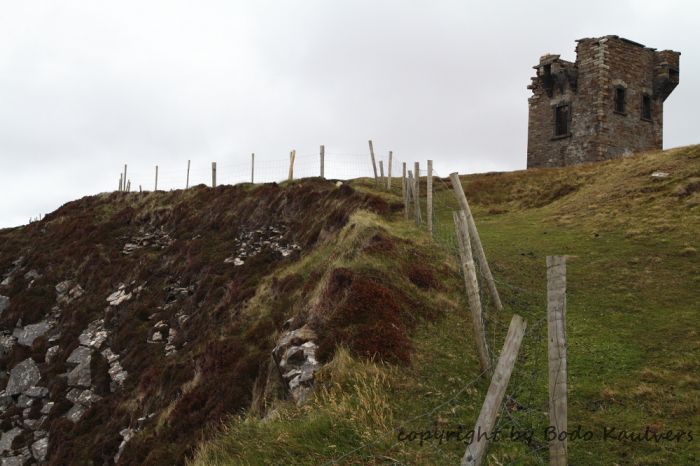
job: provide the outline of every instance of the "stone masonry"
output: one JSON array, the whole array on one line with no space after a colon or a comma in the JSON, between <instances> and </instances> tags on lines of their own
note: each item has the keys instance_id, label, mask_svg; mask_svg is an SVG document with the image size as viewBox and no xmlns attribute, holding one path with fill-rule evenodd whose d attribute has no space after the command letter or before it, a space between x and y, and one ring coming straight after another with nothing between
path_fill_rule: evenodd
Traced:
<instances>
[{"instance_id":1,"label":"stone masonry","mask_svg":"<svg viewBox=\"0 0 700 466\"><path fill-rule=\"evenodd\" d=\"M575 63L564 60L558 55L543 55L535 68L536 74L528 88L534 93L528 100L529 109L527 167L560 167L612 159L638 152L662 148L663 103L679 82L679 52L668 50L659 51L620 37L612 35L598 38L584 38L577 41Z\"/></svg>"}]
</instances>

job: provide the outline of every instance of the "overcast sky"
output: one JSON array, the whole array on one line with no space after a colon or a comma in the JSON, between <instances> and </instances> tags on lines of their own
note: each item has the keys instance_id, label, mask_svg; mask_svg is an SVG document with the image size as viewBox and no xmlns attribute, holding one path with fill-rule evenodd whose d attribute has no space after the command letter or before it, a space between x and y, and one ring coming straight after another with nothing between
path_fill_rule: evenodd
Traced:
<instances>
[{"instance_id":1,"label":"overcast sky","mask_svg":"<svg viewBox=\"0 0 700 466\"><path fill-rule=\"evenodd\" d=\"M220 184L248 178L251 151L256 153L261 177L285 172L289 150L297 149L302 171L315 169L319 144L326 144L327 166L349 176L370 166L368 159L351 155L367 154L367 139L374 139L378 157L393 149L396 159L407 161L434 159L437 174L523 169L526 162L528 84L540 55L551 52L573 61L576 38L616 34L655 48L681 50L680 85L665 103L664 147L698 143L698 118L700 58L699 7L691 1L460 1L321 0L317 1L132 1L0 0L0 227L18 225L85 195L116 189L124 162L134 190L139 183L152 190L154 165L160 165L162 188L184 186L187 160L191 158L193 183L207 181L211 162L217 160Z\"/></svg>"}]
</instances>

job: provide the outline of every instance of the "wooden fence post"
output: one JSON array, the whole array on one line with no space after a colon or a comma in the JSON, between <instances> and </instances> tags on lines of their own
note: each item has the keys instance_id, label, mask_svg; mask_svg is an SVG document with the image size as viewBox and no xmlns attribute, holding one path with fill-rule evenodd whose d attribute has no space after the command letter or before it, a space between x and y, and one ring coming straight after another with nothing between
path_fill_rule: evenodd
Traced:
<instances>
[{"instance_id":1,"label":"wooden fence post","mask_svg":"<svg viewBox=\"0 0 700 466\"><path fill-rule=\"evenodd\" d=\"M392 190L391 189L392 179L392 171L393 155L392 151L389 151L388 164L388 170L387 168L388 175L387 180L387 184L386 186L388 191Z\"/></svg>"},{"instance_id":2,"label":"wooden fence post","mask_svg":"<svg viewBox=\"0 0 700 466\"><path fill-rule=\"evenodd\" d=\"M511 320L506 338L485 399L480 412L477 422L475 423L473 440L468 446L461 461L461 466L476 466L480 465L488 447L489 437L493 435L493 430L498 412L513 369L514 364L517 358L527 324L525 320L515 313Z\"/></svg>"},{"instance_id":3,"label":"wooden fence post","mask_svg":"<svg viewBox=\"0 0 700 466\"><path fill-rule=\"evenodd\" d=\"M190 168L190 160L188 160L187 167L187 174L186 189L190 188L189 187Z\"/></svg>"},{"instance_id":4,"label":"wooden fence post","mask_svg":"<svg viewBox=\"0 0 700 466\"><path fill-rule=\"evenodd\" d=\"M407 177L406 164L404 161L402 164L402 194L404 201L404 215L407 220L409 217L409 202L407 192Z\"/></svg>"},{"instance_id":5,"label":"wooden fence post","mask_svg":"<svg viewBox=\"0 0 700 466\"><path fill-rule=\"evenodd\" d=\"M130 188L131 186L130 179L127 183L127 192L130 192Z\"/></svg>"},{"instance_id":6,"label":"wooden fence post","mask_svg":"<svg viewBox=\"0 0 700 466\"><path fill-rule=\"evenodd\" d=\"M453 215L461 266L471 314L475 340L480 363L481 370L489 375L491 368L491 364L482 313L477 276L469 239L469 235L466 218L464 211L453 212Z\"/></svg>"},{"instance_id":7,"label":"wooden fence post","mask_svg":"<svg viewBox=\"0 0 700 466\"><path fill-rule=\"evenodd\" d=\"M410 210L412 206L414 193L414 183L413 172L410 170L408 170L407 185L407 197L406 195L408 208L410 212ZM410 217L410 213L409 212L409 217Z\"/></svg>"},{"instance_id":8,"label":"wooden fence post","mask_svg":"<svg viewBox=\"0 0 700 466\"><path fill-rule=\"evenodd\" d=\"M547 303L548 337L549 389L549 427L554 429L553 434L558 435L567 431L567 357L566 334L566 256L547 256L546 260L547 272ZM567 466L567 439L559 440L557 437L549 442L550 466Z\"/></svg>"},{"instance_id":9,"label":"wooden fence post","mask_svg":"<svg viewBox=\"0 0 700 466\"><path fill-rule=\"evenodd\" d=\"M293 181L294 176L293 169L294 171L295 154L297 153L293 149L290 153L290 161L289 166L288 181Z\"/></svg>"},{"instance_id":10,"label":"wooden fence post","mask_svg":"<svg viewBox=\"0 0 700 466\"><path fill-rule=\"evenodd\" d=\"M414 204L415 222L417 227L420 227L422 220L420 202L420 175L419 162L414 162L414 182L412 187L414 199Z\"/></svg>"},{"instance_id":11,"label":"wooden fence post","mask_svg":"<svg viewBox=\"0 0 700 466\"><path fill-rule=\"evenodd\" d=\"M325 179L325 146L321 144L320 149L320 175L322 179Z\"/></svg>"},{"instance_id":12,"label":"wooden fence post","mask_svg":"<svg viewBox=\"0 0 700 466\"><path fill-rule=\"evenodd\" d=\"M426 190L427 204L427 222L428 230L431 236L433 235L433 178L432 174L433 170L432 167L433 161L428 159L427 164L427 186Z\"/></svg>"},{"instance_id":13,"label":"wooden fence post","mask_svg":"<svg viewBox=\"0 0 700 466\"><path fill-rule=\"evenodd\" d=\"M369 140L369 146L372 164L375 181L376 184L378 185L379 182L377 173L377 169L374 152L372 140Z\"/></svg>"},{"instance_id":14,"label":"wooden fence post","mask_svg":"<svg viewBox=\"0 0 700 466\"><path fill-rule=\"evenodd\" d=\"M142 185L139 185L139 192L142 193L143 192L142 189Z\"/></svg>"},{"instance_id":15,"label":"wooden fence post","mask_svg":"<svg viewBox=\"0 0 700 466\"><path fill-rule=\"evenodd\" d=\"M158 189L158 165L156 165L155 168L155 184L154 191L157 191Z\"/></svg>"},{"instance_id":16,"label":"wooden fence post","mask_svg":"<svg viewBox=\"0 0 700 466\"><path fill-rule=\"evenodd\" d=\"M483 248L466 196L464 192L457 172L449 174L454 192L460 204L461 208L465 213L467 217L470 237L474 253L476 260L487 283L490 296L493 300L496 307L499 311L503 309L499 294L484 252Z\"/></svg>"},{"instance_id":17,"label":"wooden fence post","mask_svg":"<svg viewBox=\"0 0 700 466\"><path fill-rule=\"evenodd\" d=\"M119 186L119 192L122 192L123 190L123 173L120 173Z\"/></svg>"},{"instance_id":18,"label":"wooden fence post","mask_svg":"<svg viewBox=\"0 0 700 466\"><path fill-rule=\"evenodd\" d=\"M251 184L254 184L254 171L255 159L255 155L253 152L251 155Z\"/></svg>"},{"instance_id":19,"label":"wooden fence post","mask_svg":"<svg viewBox=\"0 0 700 466\"><path fill-rule=\"evenodd\" d=\"M380 177L380 186L384 186L384 170L383 161L381 160L379 161Z\"/></svg>"},{"instance_id":20,"label":"wooden fence post","mask_svg":"<svg viewBox=\"0 0 700 466\"><path fill-rule=\"evenodd\" d=\"M212 162L212 188L216 188L217 184L216 179L216 162Z\"/></svg>"},{"instance_id":21,"label":"wooden fence post","mask_svg":"<svg viewBox=\"0 0 700 466\"><path fill-rule=\"evenodd\" d=\"M124 187L126 187L127 179L128 181L127 174L127 164L125 164L124 167L124 172L123 177L124 183Z\"/></svg>"}]
</instances>

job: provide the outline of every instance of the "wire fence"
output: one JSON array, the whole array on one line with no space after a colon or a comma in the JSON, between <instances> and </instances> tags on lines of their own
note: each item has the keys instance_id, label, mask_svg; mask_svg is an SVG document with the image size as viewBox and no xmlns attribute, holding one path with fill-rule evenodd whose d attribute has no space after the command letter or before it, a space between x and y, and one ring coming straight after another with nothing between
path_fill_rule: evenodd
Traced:
<instances>
[{"instance_id":1,"label":"wire fence","mask_svg":"<svg viewBox=\"0 0 700 466\"><path fill-rule=\"evenodd\" d=\"M499 412L495 429L502 432L516 431L522 434L540 432L548 425L547 413L548 407L546 384L547 376L547 359L546 342L547 322L542 291L524 288L497 277L496 284L506 298L504 312L497 311L486 288L483 271L478 270L480 297L485 310L484 319L487 332L491 360L494 366L503 344L511 313L516 311L526 318L528 325L513 373ZM434 421L437 415L452 411L467 399L467 394L484 381L482 372L426 411L398 422L395 426L372 440L362 444L323 464L341 464L347 461L374 461L376 452L369 451L381 444L382 460L394 464L403 464L399 459L388 456L401 442L397 437L401 429L425 418ZM432 222L433 226L432 237L457 260L460 256L452 213L461 209L448 177L433 170ZM326 178L340 179L357 178L374 178L374 173L369 154L326 154ZM523 435L516 440L527 450L530 464L548 464L548 443L536 435ZM393 156L391 169L392 179L390 192L401 196L402 188L404 169L414 171L414 165ZM421 229L425 229L427 221L427 181L425 165L421 164L419 202L422 213ZM438 458L455 454L442 449L438 442L425 442ZM376 157L378 177L379 161L383 161L385 177L389 173L388 158ZM386 178L379 177L377 191L388 191ZM476 419L454 419L453 425L473 424ZM305 169L313 171L314 162L306 155ZM279 179L286 179L286 173L276 175ZM281 165L270 170L280 173ZM415 222L412 213L406 221ZM506 465L517 463L521 459L514 459ZM297 171L296 164L294 174L310 172Z\"/></svg>"},{"instance_id":2,"label":"wire fence","mask_svg":"<svg viewBox=\"0 0 700 466\"><path fill-rule=\"evenodd\" d=\"M504 297L505 312L497 312L486 287L483 271L478 271L480 297L484 308L484 319L492 366L497 358L507 331L511 312L518 312L529 322L514 370L497 418L496 428L502 431L535 432L547 426L548 398L545 386L547 378L547 361L546 342L547 322L542 292L517 286L497 276L495 280ZM451 213L462 209L453 192L449 178L433 170L432 237L458 261L459 255L458 241ZM246 163L216 163L216 185L247 183L283 182L289 178L290 159L264 159L257 154ZM483 380L485 370L428 410L402 421L373 440L359 446L323 464L340 464L379 444L390 444L387 451L393 450L402 441L389 439L399 433L401 428L419 420L432 418L445 407L453 407L463 402L467 393ZM325 152L324 157L324 178L334 180L374 178L375 172L369 153L341 153ZM414 164L402 160L394 154L390 165L388 151L378 151L375 155L378 191L388 191L387 176L391 173L391 192L399 196L408 181L403 175L415 169ZM184 189L188 181L187 167L158 167L158 190ZM293 166L293 179L321 176L321 154L296 154ZM536 464L548 464L547 443L533 435L518 439L529 452L530 460ZM151 172L141 169L127 173L127 180L131 180L131 191L142 189L147 192L155 187L155 166ZM212 185L212 166L191 166L189 172L189 186ZM422 213L421 229L427 224L426 167L421 163L419 182L419 203ZM427 442L439 457L443 453L435 442ZM453 419L457 424L472 423L477 419ZM403 463L387 456L385 460L398 464ZM384 178L380 177L380 160L384 169ZM407 221L415 222L412 214ZM369 461L371 455L363 458Z\"/></svg>"},{"instance_id":3,"label":"wire fence","mask_svg":"<svg viewBox=\"0 0 700 466\"><path fill-rule=\"evenodd\" d=\"M216 163L216 185L233 185L243 183L261 183L282 182L289 178L290 158L266 159L257 154L254 159L250 156L247 162ZM346 180L374 176L369 154L335 153L326 152L324 156L324 179ZM175 190L202 184L212 186L212 165L190 165L189 172L186 164L179 168L158 165L157 190ZM293 166L293 179L321 177L321 154L296 154ZM156 166L149 169L139 166L135 170L127 164L126 180L130 183L131 191L150 191L156 188ZM376 156L377 162L382 161L388 174L388 156ZM396 177L400 165L395 159L392 163L392 176ZM115 175L114 188L118 187L120 176L123 172L122 166L120 172Z\"/></svg>"}]
</instances>

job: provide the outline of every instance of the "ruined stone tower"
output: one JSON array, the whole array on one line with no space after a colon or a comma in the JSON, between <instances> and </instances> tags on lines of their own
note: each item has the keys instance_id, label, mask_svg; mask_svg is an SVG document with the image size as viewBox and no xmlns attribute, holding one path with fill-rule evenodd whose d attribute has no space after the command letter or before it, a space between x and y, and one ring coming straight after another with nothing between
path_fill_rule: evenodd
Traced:
<instances>
[{"instance_id":1,"label":"ruined stone tower","mask_svg":"<svg viewBox=\"0 0 700 466\"><path fill-rule=\"evenodd\" d=\"M659 51L617 36L577 40L575 63L560 59L558 55L544 55L536 67L536 75L528 87L534 93L528 100L529 109L527 167L558 167L612 159L640 151L662 148L663 103L679 82L679 52L667 50Z\"/></svg>"}]
</instances>

